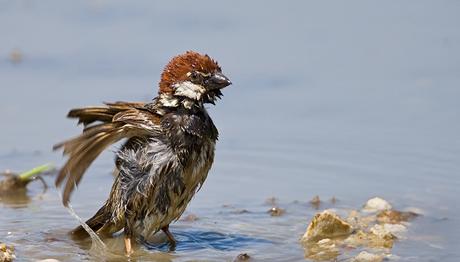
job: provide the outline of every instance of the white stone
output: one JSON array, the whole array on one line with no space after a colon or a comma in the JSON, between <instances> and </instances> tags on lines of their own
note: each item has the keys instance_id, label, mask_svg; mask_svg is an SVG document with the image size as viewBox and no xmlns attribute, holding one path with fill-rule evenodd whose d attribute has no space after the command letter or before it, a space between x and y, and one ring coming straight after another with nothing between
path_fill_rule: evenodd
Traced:
<instances>
[{"instance_id":1,"label":"white stone","mask_svg":"<svg viewBox=\"0 0 460 262\"><path fill-rule=\"evenodd\" d=\"M379 262L383 261L383 255L377 254L373 254L365 251L361 251L352 261L355 262Z\"/></svg>"},{"instance_id":2,"label":"white stone","mask_svg":"<svg viewBox=\"0 0 460 262\"><path fill-rule=\"evenodd\" d=\"M407 231L407 227L403 225L399 224L384 224L383 226L385 230L391 233L400 239L404 238Z\"/></svg>"},{"instance_id":3,"label":"white stone","mask_svg":"<svg viewBox=\"0 0 460 262\"><path fill-rule=\"evenodd\" d=\"M363 211L368 212L375 212L379 211L388 210L392 209L392 206L385 200L381 198L377 197L371 199L369 199L365 205L363 209Z\"/></svg>"},{"instance_id":4,"label":"white stone","mask_svg":"<svg viewBox=\"0 0 460 262\"><path fill-rule=\"evenodd\" d=\"M370 228L370 232L384 239L386 238L390 238L394 236L400 239L404 238L407 231L407 229L404 225L396 224L385 224L381 225L377 224Z\"/></svg>"},{"instance_id":5,"label":"white stone","mask_svg":"<svg viewBox=\"0 0 460 262\"><path fill-rule=\"evenodd\" d=\"M392 233L385 229L383 225L382 225L377 224L370 228L370 232L382 239L390 239L394 238L394 235Z\"/></svg>"}]
</instances>

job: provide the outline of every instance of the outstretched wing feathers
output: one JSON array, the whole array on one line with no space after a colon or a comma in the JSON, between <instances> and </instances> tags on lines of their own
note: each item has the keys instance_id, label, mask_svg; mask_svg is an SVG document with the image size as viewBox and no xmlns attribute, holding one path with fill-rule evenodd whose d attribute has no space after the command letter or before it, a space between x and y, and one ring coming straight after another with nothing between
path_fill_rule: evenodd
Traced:
<instances>
[{"instance_id":1,"label":"outstretched wing feathers","mask_svg":"<svg viewBox=\"0 0 460 262\"><path fill-rule=\"evenodd\" d=\"M140 109L144 107L145 103L139 102L119 102L111 103L105 102L105 106L99 106L80 108L72 109L68 114L68 118L78 118L79 120L78 124L82 123L86 126L93 123L98 121L105 122L111 122L114 115L118 113L126 110L135 109Z\"/></svg>"},{"instance_id":2,"label":"outstretched wing feathers","mask_svg":"<svg viewBox=\"0 0 460 262\"><path fill-rule=\"evenodd\" d=\"M159 116L142 109L144 103L131 103L117 102L115 103L106 103L107 107L93 107L74 109L69 112L68 117L79 118L79 123L83 123L85 126L83 133L76 137L55 145L52 149L56 150L62 148L64 155L68 155L68 160L60 171L55 183L58 187L66 180L63 192L63 203L67 206L72 192L83 176L86 170L103 150L122 139L137 136L145 136L159 128Z\"/></svg>"}]
</instances>

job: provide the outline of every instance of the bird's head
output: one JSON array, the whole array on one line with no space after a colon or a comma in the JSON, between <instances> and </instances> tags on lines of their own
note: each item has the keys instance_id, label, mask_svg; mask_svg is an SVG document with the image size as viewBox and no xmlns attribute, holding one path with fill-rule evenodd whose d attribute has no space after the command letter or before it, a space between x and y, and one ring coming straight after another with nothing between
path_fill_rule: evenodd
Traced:
<instances>
[{"instance_id":1,"label":"bird's head","mask_svg":"<svg viewBox=\"0 0 460 262\"><path fill-rule=\"evenodd\" d=\"M207 55L203 55L192 51L188 51L185 53L174 57L166 66L161 76L159 94L162 95L179 99L184 99L191 102L210 103L214 104L217 98L222 97L221 89L231 84L230 80L223 74L221 69L217 62L212 59Z\"/></svg>"}]
</instances>

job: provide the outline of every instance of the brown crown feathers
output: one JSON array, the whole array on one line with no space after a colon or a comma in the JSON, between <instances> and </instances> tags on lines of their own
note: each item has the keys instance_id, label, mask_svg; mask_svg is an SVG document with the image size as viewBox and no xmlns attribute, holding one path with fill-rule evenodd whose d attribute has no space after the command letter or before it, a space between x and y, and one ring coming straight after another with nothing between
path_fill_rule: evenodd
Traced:
<instances>
[{"instance_id":1,"label":"brown crown feathers","mask_svg":"<svg viewBox=\"0 0 460 262\"><path fill-rule=\"evenodd\" d=\"M199 71L206 74L216 72L221 72L221 68L219 66L217 62L212 59L207 55L202 55L196 52L191 51L187 51L185 54L179 55L173 58L166 66L161 76L161 80L159 84L159 93L166 93L171 94L174 92L173 88L173 84L178 82L185 81L189 80L187 73L191 72L195 70Z\"/></svg>"}]
</instances>

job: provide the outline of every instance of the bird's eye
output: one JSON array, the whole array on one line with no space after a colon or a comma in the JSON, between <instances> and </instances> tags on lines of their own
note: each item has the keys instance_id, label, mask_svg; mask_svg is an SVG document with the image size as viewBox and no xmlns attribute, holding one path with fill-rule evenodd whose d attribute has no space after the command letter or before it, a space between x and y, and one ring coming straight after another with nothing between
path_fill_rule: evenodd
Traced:
<instances>
[{"instance_id":1,"label":"bird's eye","mask_svg":"<svg viewBox=\"0 0 460 262\"><path fill-rule=\"evenodd\" d=\"M190 80L194 81L198 81L199 79L199 74L195 71L193 71L189 73Z\"/></svg>"}]
</instances>

